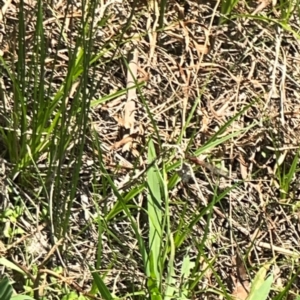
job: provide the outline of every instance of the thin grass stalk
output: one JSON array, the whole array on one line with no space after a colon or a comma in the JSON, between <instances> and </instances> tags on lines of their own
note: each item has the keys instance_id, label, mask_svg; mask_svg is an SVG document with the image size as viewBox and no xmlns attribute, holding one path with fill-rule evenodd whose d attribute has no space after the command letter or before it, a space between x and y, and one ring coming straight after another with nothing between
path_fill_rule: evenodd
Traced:
<instances>
[{"instance_id":1,"label":"thin grass stalk","mask_svg":"<svg viewBox=\"0 0 300 300\"><path fill-rule=\"evenodd\" d=\"M49 154L49 159L52 173L48 172L49 183L51 183L51 197L49 200L50 212L50 216L52 227L52 234L59 239L64 236L69 221L66 222L66 218L68 209L68 201L70 201L70 189L71 187L67 178L73 173L70 165L65 169L67 155L72 159L73 157L71 153L68 153L68 148L73 147L77 137L79 124L73 124L77 111L77 107L79 106L81 85L79 85L78 90L74 97L72 105L69 110L69 94L71 90L77 65L76 64L79 46L78 41L74 50L69 49L69 58L67 74L63 85L54 98L54 102L59 104L58 111L56 117L56 121L54 125ZM75 128L74 129L71 135L71 128Z\"/></svg>"},{"instance_id":2,"label":"thin grass stalk","mask_svg":"<svg viewBox=\"0 0 300 300\"><path fill-rule=\"evenodd\" d=\"M84 17L84 13L82 13L82 37L83 53L84 53L82 62L83 70L80 86L81 87L82 97L78 103L81 109L79 114L75 114L76 122L78 126L77 137L78 140L79 152L76 156L75 171L72 177L70 193L70 198L68 202L68 206L65 217L64 221L63 230L63 237L65 236L68 230L68 226L71 213L72 204L76 194L77 190L77 186L79 178L79 174L81 167L82 163L82 159L83 149L85 145L85 139L87 128L88 120L88 116L90 108L91 97L90 93L87 92L88 88L89 68L91 58L92 40L92 36L93 28L89 26L90 21L92 25L94 22L96 6L96 2L90 2L92 3L89 9L88 13L86 17Z\"/></svg>"},{"instance_id":3,"label":"thin grass stalk","mask_svg":"<svg viewBox=\"0 0 300 300\"><path fill-rule=\"evenodd\" d=\"M164 25L164 20L167 3L167 0L161 0L159 3L160 7L159 22L159 26L158 30L161 31L163 29Z\"/></svg>"},{"instance_id":4,"label":"thin grass stalk","mask_svg":"<svg viewBox=\"0 0 300 300\"><path fill-rule=\"evenodd\" d=\"M19 4L19 11L18 18L19 16L18 37L18 58L16 74L17 74L16 81L14 87L13 96L14 94L14 107L13 112L14 116L14 120L13 122L15 131L14 142L17 142L14 155L12 158L14 162L20 163L20 156L22 156L25 151L26 140L27 122L26 115L27 117L27 105L25 101L24 94L25 89L26 91L26 84L25 80L26 76L25 71L25 35L25 26L26 28L24 13L24 2L25 1L21 0ZM21 133L19 137L17 137L17 132L20 126Z\"/></svg>"},{"instance_id":5,"label":"thin grass stalk","mask_svg":"<svg viewBox=\"0 0 300 300\"><path fill-rule=\"evenodd\" d=\"M29 74L29 78L34 78L32 114L32 133L31 137L30 146L34 162L38 159L40 147L42 140L42 135L44 131L45 122L44 121L44 115L47 110L45 97L44 76L46 53L44 38L43 18L43 14L42 1L39 1L38 3L36 31L34 35L35 44L34 49L35 54L32 58Z\"/></svg>"}]
</instances>

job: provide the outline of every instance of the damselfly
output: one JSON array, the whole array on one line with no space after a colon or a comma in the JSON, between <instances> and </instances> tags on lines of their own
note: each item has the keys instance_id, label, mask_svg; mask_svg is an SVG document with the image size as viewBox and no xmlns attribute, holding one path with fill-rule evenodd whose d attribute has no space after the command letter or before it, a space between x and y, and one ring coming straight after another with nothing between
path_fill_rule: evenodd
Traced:
<instances>
[{"instance_id":1,"label":"damselfly","mask_svg":"<svg viewBox=\"0 0 300 300\"><path fill-rule=\"evenodd\" d=\"M204 168L210 172L215 175L224 177L231 180L231 179L229 176L228 172L225 171L221 169L216 167L211 164L197 158L198 157L186 156L186 159Z\"/></svg>"}]
</instances>

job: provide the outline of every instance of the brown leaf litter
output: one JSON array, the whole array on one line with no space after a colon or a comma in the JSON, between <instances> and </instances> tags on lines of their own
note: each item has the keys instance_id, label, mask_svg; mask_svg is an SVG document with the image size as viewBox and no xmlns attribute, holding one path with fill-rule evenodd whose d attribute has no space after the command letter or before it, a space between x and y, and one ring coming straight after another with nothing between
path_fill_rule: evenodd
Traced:
<instances>
[{"instance_id":1,"label":"brown leaf litter","mask_svg":"<svg viewBox=\"0 0 300 300\"><path fill-rule=\"evenodd\" d=\"M246 275L245 266L239 257L248 253L247 261L252 267L276 257L280 268L277 272L277 282L284 286L296 267L287 262L299 257L299 211L297 203L299 175L297 171L291 181L288 195L282 196L279 172L287 172L299 148L300 84L299 43L291 33L283 31L275 24L268 24L261 20L237 18L220 26L215 2L185 1L184 5L176 1L167 1L163 28L159 28L160 21L158 1L140 1L138 8L128 1L100 1L94 24L93 54L105 49L102 61L95 68L89 88L96 87L95 100L127 88L127 94L92 108L85 148L85 162L92 160L97 167L98 159L102 154L105 169L113 179L116 186L124 193L140 180L144 180L147 166L147 142L152 136L160 160L173 160L162 155L158 140L163 144L175 144L179 139L186 152L185 161L189 156L202 197L208 203L214 199L213 194L217 191L218 195L224 191L220 182L225 181L225 188L235 184L232 178L240 180L239 184L214 206L210 227L210 239L205 243L207 259L212 259L214 270L224 283L234 282L233 295L240 299L245 299L249 290L249 279ZM91 281L89 270L82 260L94 263L97 239L97 229L94 223L88 225L86 231L82 232L82 222L88 223L82 213L82 194L89 200L88 212L93 215L94 199L98 199L104 213L116 205L117 200L98 170L91 171L94 165L85 163L82 168L78 193L70 218L69 240L64 242L73 253L65 259L65 274L57 276L48 271L46 276L55 277L79 292L88 291ZM119 240L107 242L112 237L105 233L103 249L103 268L110 268L105 283L119 295L129 292L128 278L140 289L144 288L144 276L139 268L142 264L133 231L127 219L115 217L106 222L108 227ZM76 36L80 26L80 3L68 6L65 1L52 1L54 6L44 15L45 37L48 47L45 68L45 76L55 69L55 79L50 89L50 98L54 95L67 74L68 52L76 43ZM191 216L202 209L199 190L194 182L185 182L174 187L169 196L173 231L183 219L189 223ZM17 49L18 7L17 2L6 1L0 15L1 56L7 61L14 61ZM249 104L249 109L235 119L218 138L222 138L240 129L241 134L207 151L198 169L193 165L201 159L192 154L200 148L227 122ZM36 18L36 8L29 4L25 6L26 17L26 61L30 60L34 52L32 34ZM275 18L274 6L262 2L252 6L238 4L237 13L261 15L266 13ZM206 231L204 218L192 227L191 238L181 246L192 247L193 255L198 255L197 247ZM5 94L6 112L13 106L13 86L8 76L4 74L0 90ZM113 48L133 8L135 11L131 25L124 36L127 42L121 45L118 54L115 58ZM149 118L135 84L144 81L142 93L154 120ZM13 249L4 253L9 259L14 249L14 257L22 262L22 246L13 244ZM240 279L232 270L232 244L242 251L235 256ZM129 202L142 208L146 195L142 192ZM96 130L102 153L92 147L92 129ZM141 229L147 230L141 211L137 211L135 217ZM209 277L210 290L221 288L212 273ZM296 32L300 29L299 19L294 16L291 25ZM106 190L105 202L95 190L95 176L97 180L97 191ZM95 26L105 14L108 18L105 26ZM203 291L203 298L216 299L214 293ZM59 39L60 28L63 28L65 40ZM179 266L182 256L179 252L175 259ZM156 122L159 138L155 133L152 121ZM199 282L199 289L207 286L204 280ZM291 293L300 289L296 285L291 287ZM30 197L24 197L26 203L31 206ZM72 269L72 281L66 280ZM221 174L210 170L227 170ZM56 261L53 255L53 263L62 265L61 261ZM64 15L68 23L62 25ZM23 216L31 224L28 214ZM77 87L74 81L74 94Z\"/></svg>"}]
</instances>

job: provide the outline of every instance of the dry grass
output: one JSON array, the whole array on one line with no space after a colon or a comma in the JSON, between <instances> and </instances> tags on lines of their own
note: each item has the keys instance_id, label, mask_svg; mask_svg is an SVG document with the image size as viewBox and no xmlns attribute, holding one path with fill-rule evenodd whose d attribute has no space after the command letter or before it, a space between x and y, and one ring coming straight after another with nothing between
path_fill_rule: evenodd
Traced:
<instances>
[{"instance_id":1,"label":"dry grass","mask_svg":"<svg viewBox=\"0 0 300 300\"><path fill-rule=\"evenodd\" d=\"M182 6L174 1L169 2L165 12L164 27L160 28L159 8L143 2L134 5L119 0L98 6L94 23L98 25L104 15L108 20L93 33L93 54L104 53L90 71L88 89L93 90L87 135L80 177L69 223L70 228L60 250L62 257L56 256L56 248L49 240L49 225L38 217L40 205L31 200L38 187L33 184L30 191L10 175L16 163L7 156L1 158L2 171L1 175L2 209L7 211L11 207L27 206L14 225L2 222L1 227L22 228L23 232L9 238L4 235L0 237L5 245L4 256L22 268L29 277L36 277L32 265L41 264L46 275L39 292L44 293L42 289L50 284L49 277L56 278L55 288L64 284L72 290L87 291L91 283L91 275L86 265L95 262L99 230L92 216L96 213L95 202L99 202L100 208L109 212L118 201L96 162L100 149L94 149L94 130L101 144L103 168L113 177L118 190L125 192L138 183L147 167L147 143L150 137L154 139L160 158L176 162L184 155L193 156L219 129L224 127L223 137L240 130L240 134L202 154L200 159L228 172L228 177L221 176L202 166L196 166L191 160L197 184L190 178L173 186L170 192L173 233L179 230L183 214L186 224L192 222L192 216L228 188L233 187L215 206L210 221L204 216L191 229L188 239L179 247L176 262L179 267L186 250L190 247L192 257L198 257L199 239L205 235L205 255L210 261L216 274L207 269L194 292L195 299L214 299L210 289L221 289L216 273L230 293L236 293L236 260L242 252L249 280L260 266L274 258L274 295L285 286L297 269L299 250L298 165L300 102L300 44L294 34L283 30L275 23L263 19L238 16L220 26L215 1L208 4L186 0ZM108 270L105 283L116 295L125 295L133 286L137 289L144 289L145 275L141 269L142 262L134 232L128 220L121 212L111 215L104 212L102 271ZM61 0L52 4L45 4L43 20L47 48L45 64L45 84L51 86L45 99L51 99L66 76L70 60L68 49L74 49L80 26L81 7L79 3L68 5ZM16 64L18 45L18 4L9 1L1 19L5 34L0 32L1 55L11 68ZM25 6L26 18L26 62L34 59L34 25L36 21L36 3L28 0ZM1 78L2 104L7 114L13 110L13 83L4 72ZM144 86L129 93L104 101L95 101L129 86L133 76ZM137 209L132 212L143 234L147 234L144 212ZM137 207L145 206L145 195L141 193L131 201ZM66 159L66 180L72 177L72 156ZM256 8L240 4L236 9L242 14L250 14ZM41 151L41 155L36 161L42 174L47 155ZM299 17L295 14L290 21L293 31L299 32ZM290 288L290 294L299 292L298 277ZM67 101L71 104L77 88L75 81ZM265 7L261 13L276 18L271 7ZM232 122L223 127L248 104L249 108ZM3 127L11 126L4 113L0 118ZM199 267L204 271L209 264L204 260L199 262ZM46 299L55 299L54 293L46 289ZM166 158L162 150L166 148L175 150ZM132 68L134 74L127 74L126 60ZM65 269L59 275L52 270L58 266ZM23 199L16 206L17 192ZM287 178L294 161L296 168ZM22 292L24 284L15 288ZM107 195L98 195L105 190ZM34 96L29 89L27 95ZM61 39L60 27L64 34ZM75 141L70 147L76 148Z\"/></svg>"}]
</instances>

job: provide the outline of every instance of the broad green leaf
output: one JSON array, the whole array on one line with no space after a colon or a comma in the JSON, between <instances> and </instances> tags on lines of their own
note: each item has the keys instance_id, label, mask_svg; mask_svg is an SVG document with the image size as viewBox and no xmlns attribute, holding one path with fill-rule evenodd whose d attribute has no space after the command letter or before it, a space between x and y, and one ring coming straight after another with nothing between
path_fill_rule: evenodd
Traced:
<instances>
[{"instance_id":1,"label":"broad green leaf","mask_svg":"<svg viewBox=\"0 0 300 300\"><path fill-rule=\"evenodd\" d=\"M93 277L95 283L102 297L106 300L110 300L114 299L114 298L107 287L102 279L97 272L95 272L91 266L90 269L90 270Z\"/></svg>"},{"instance_id":2,"label":"broad green leaf","mask_svg":"<svg viewBox=\"0 0 300 300\"><path fill-rule=\"evenodd\" d=\"M267 263L262 267L260 269L257 273L251 285L251 289L249 294L247 300L266 300L270 291L273 280L273 275L270 275L266 280L265 278L266 274L269 269L271 264Z\"/></svg>"},{"instance_id":3,"label":"broad green leaf","mask_svg":"<svg viewBox=\"0 0 300 300\"><path fill-rule=\"evenodd\" d=\"M193 261L192 263L188 254L184 257L182 266L181 270L181 274L182 278L189 278L191 269L195 266L195 264Z\"/></svg>"},{"instance_id":4,"label":"broad green leaf","mask_svg":"<svg viewBox=\"0 0 300 300\"><path fill-rule=\"evenodd\" d=\"M149 191L147 199L148 199L148 204L147 208L149 223L149 248L150 252L148 265L147 267L148 277L150 277L156 282L160 283L161 246L162 236L162 213L161 209L162 205L162 196L161 192L162 188L162 181L161 177L160 172L156 165L154 165L147 171L147 180ZM152 163L156 158L155 148L151 139L149 143L148 156L148 163Z\"/></svg>"},{"instance_id":5,"label":"broad green leaf","mask_svg":"<svg viewBox=\"0 0 300 300\"><path fill-rule=\"evenodd\" d=\"M5 258L3 257L1 257L0 260L0 265L2 265L9 269L14 270L24 275L26 275L22 269L21 269L13 263Z\"/></svg>"},{"instance_id":6,"label":"broad green leaf","mask_svg":"<svg viewBox=\"0 0 300 300\"><path fill-rule=\"evenodd\" d=\"M8 278L4 277L0 282L0 299L3 300L10 300L13 292L13 290L9 282Z\"/></svg>"}]
</instances>

